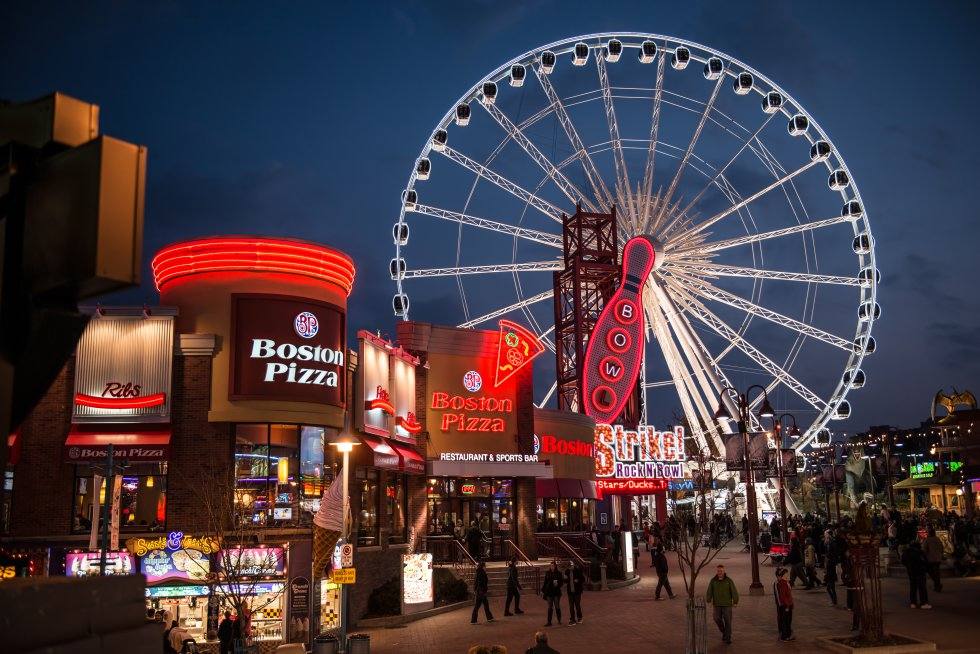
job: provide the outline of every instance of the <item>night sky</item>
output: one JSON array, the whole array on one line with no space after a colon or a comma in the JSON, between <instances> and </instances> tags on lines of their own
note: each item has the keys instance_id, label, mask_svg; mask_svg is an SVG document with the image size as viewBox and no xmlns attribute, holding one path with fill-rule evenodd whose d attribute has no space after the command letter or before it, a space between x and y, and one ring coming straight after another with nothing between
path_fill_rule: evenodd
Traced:
<instances>
[{"instance_id":1,"label":"night sky","mask_svg":"<svg viewBox=\"0 0 980 654\"><path fill-rule=\"evenodd\" d=\"M966 2L868 3L852 2L564 2L232 3L79 3L7 2L0 9L0 98L25 101L56 90L100 105L102 132L149 147L144 259L174 240L223 233L283 235L320 241L348 251L358 264L358 278L350 307L352 327L394 331L387 263L392 253L390 229L398 214L399 197L417 153L440 117L467 88L509 58L548 42L579 34L617 30L661 33L703 43L755 66L793 94L831 136L860 184L876 240L883 317L873 328L879 350L864 363L869 385L849 395L853 418L834 429L862 430L871 424L915 425L928 416L932 396L942 385L980 390L980 264L977 257L980 153L975 104L980 77L978 5ZM104 299L105 303L157 302L147 266L142 288Z\"/></svg>"}]
</instances>

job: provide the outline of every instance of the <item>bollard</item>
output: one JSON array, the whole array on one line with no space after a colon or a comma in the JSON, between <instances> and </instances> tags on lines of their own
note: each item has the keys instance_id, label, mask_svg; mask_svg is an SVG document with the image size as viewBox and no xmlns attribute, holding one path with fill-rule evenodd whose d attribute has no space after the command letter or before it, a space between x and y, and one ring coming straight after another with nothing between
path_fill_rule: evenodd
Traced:
<instances>
[{"instance_id":1,"label":"bollard","mask_svg":"<svg viewBox=\"0 0 980 654\"><path fill-rule=\"evenodd\" d=\"M370 654L370 635L362 633L349 635L347 641L347 647L345 651L346 654Z\"/></svg>"},{"instance_id":2,"label":"bollard","mask_svg":"<svg viewBox=\"0 0 980 654\"><path fill-rule=\"evenodd\" d=\"M326 634L318 636L314 639L313 650L313 654L338 654L339 650L339 639L333 635Z\"/></svg>"},{"instance_id":3,"label":"bollard","mask_svg":"<svg viewBox=\"0 0 980 654\"><path fill-rule=\"evenodd\" d=\"M600 564L600 586L601 590L609 590L607 580L607 567L605 561Z\"/></svg>"}]
</instances>

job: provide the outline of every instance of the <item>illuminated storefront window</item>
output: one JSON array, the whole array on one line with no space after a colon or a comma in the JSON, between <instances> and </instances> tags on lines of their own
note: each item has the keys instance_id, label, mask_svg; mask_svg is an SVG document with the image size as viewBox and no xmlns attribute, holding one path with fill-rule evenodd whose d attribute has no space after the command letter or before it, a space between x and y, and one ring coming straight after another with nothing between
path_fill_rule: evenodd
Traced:
<instances>
[{"instance_id":1,"label":"illuminated storefront window","mask_svg":"<svg viewBox=\"0 0 980 654\"><path fill-rule=\"evenodd\" d=\"M379 545L379 526L378 515L379 493L379 470L369 468L357 468L355 475L355 481L354 494L358 501L357 508L358 513L357 526L358 545L367 546Z\"/></svg>"},{"instance_id":2,"label":"illuminated storefront window","mask_svg":"<svg viewBox=\"0 0 980 654\"><path fill-rule=\"evenodd\" d=\"M537 531L589 531L595 522L595 511L596 501L588 498L539 498L537 510Z\"/></svg>"},{"instance_id":3,"label":"illuminated storefront window","mask_svg":"<svg viewBox=\"0 0 980 654\"><path fill-rule=\"evenodd\" d=\"M163 531L166 526L167 463L140 463L128 465L123 471L120 492L120 531ZM94 485L92 467L78 465L75 474L72 529L76 533L90 531L93 521L101 523L101 507L105 502L106 489L104 484L99 498L94 497L96 492Z\"/></svg>"},{"instance_id":4,"label":"illuminated storefront window","mask_svg":"<svg viewBox=\"0 0 980 654\"><path fill-rule=\"evenodd\" d=\"M392 544L407 542L407 522L406 518L407 508L406 498L407 494L407 476L399 474L389 474L385 482L384 513L388 535L388 542Z\"/></svg>"}]
</instances>

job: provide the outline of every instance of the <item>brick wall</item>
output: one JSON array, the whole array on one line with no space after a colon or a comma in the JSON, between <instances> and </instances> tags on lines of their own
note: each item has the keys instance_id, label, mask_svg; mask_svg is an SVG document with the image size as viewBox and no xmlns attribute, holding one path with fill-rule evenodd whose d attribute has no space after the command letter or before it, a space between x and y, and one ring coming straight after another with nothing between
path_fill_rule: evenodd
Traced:
<instances>
[{"instance_id":1,"label":"brick wall","mask_svg":"<svg viewBox=\"0 0 980 654\"><path fill-rule=\"evenodd\" d=\"M16 537L29 537L70 534L72 519L72 500L74 477L74 466L63 462L63 448L70 426L73 396L74 362L73 357L66 364L37 405L20 426L21 453L19 462L15 468L10 535Z\"/></svg>"},{"instance_id":2,"label":"brick wall","mask_svg":"<svg viewBox=\"0 0 980 654\"><path fill-rule=\"evenodd\" d=\"M534 559L538 557L536 542L534 537L536 525L536 480L532 478L516 478L514 492L517 511L517 544L529 558Z\"/></svg>"}]
</instances>

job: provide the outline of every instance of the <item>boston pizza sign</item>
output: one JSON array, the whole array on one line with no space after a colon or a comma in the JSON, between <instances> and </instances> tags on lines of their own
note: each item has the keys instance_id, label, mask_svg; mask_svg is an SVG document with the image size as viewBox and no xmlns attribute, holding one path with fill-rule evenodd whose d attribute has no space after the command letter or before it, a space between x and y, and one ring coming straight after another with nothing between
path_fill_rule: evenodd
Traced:
<instances>
[{"instance_id":1,"label":"boston pizza sign","mask_svg":"<svg viewBox=\"0 0 980 654\"><path fill-rule=\"evenodd\" d=\"M265 400L306 402L344 406L346 319L344 310L333 304L289 296L254 294L232 294L232 335L233 349L229 398L233 400Z\"/></svg>"}]
</instances>

